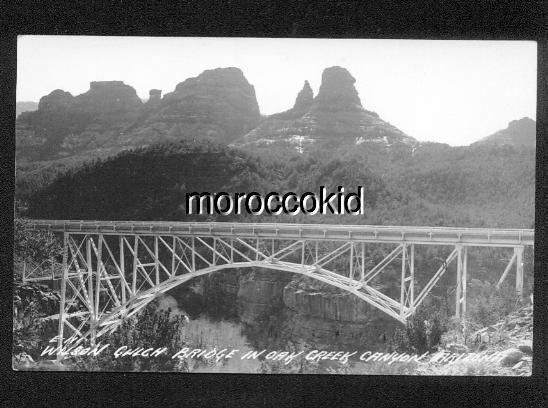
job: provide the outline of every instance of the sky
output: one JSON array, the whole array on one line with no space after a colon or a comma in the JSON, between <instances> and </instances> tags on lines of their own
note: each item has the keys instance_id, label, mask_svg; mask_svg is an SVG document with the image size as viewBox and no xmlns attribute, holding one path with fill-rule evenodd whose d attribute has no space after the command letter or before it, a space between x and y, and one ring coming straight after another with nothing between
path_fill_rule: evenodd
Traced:
<instances>
[{"instance_id":1,"label":"sky","mask_svg":"<svg viewBox=\"0 0 548 408\"><path fill-rule=\"evenodd\" d=\"M76 95L86 92L91 81L121 80L135 88L141 98L146 99L151 88L161 89L165 93L172 92L177 84L208 69L234 66L240 68L249 82L254 86L261 113L271 114L291 108L305 80L309 81L316 96L320 85L322 70L335 65L345 67L356 79L355 85L365 109L377 112L381 118L418 140L446 143L454 146L466 145L506 127L510 121L527 116L536 120L536 42L522 41L369 40L359 39L280 39L234 38L144 37L44 36L20 36L18 40L17 85L17 101L36 101L56 89L62 89Z\"/></svg>"}]
</instances>

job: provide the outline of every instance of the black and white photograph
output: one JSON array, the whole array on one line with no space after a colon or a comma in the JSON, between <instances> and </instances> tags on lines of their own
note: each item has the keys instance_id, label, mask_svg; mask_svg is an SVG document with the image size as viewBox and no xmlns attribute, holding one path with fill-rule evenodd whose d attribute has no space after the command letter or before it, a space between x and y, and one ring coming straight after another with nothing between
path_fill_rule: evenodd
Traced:
<instances>
[{"instance_id":1,"label":"black and white photograph","mask_svg":"<svg viewBox=\"0 0 548 408\"><path fill-rule=\"evenodd\" d=\"M533 360L537 43L532 41L103 36L18 35L16 83L12 370L20 371L55 371L446 376L532 376Z\"/></svg>"}]
</instances>

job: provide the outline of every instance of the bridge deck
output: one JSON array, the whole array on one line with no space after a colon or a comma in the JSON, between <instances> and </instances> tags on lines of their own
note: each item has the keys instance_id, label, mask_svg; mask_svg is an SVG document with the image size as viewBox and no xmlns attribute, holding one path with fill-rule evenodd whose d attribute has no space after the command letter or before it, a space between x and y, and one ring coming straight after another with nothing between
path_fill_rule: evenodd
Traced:
<instances>
[{"instance_id":1,"label":"bridge deck","mask_svg":"<svg viewBox=\"0 0 548 408\"><path fill-rule=\"evenodd\" d=\"M29 220L31 229L44 229L56 232L85 233L112 235L177 235L182 236L260 238L324 240L365 241L383 243L399 243L404 242L421 244L452 245L459 244L473 246L511 246L534 245L534 229L507 229L392 226L351 225L267 223L198 222L140 221L41 220Z\"/></svg>"}]
</instances>

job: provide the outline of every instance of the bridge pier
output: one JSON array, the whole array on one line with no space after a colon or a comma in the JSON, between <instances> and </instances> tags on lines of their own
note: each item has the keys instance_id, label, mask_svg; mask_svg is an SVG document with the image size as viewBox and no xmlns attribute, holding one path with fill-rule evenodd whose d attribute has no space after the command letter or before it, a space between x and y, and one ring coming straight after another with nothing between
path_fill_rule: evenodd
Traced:
<instances>
[{"instance_id":1,"label":"bridge pier","mask_svg":"<svg viewBox=\"0 0 548 408\"><path fill-rule=\"evenodd\" d=\"M508 274L514 263L516 264L516 268L515 287L516 296L521 297L523 293L523 284L524 276L523 261L524 245L515 246L513 255L509 261L504 271L496 285L498 290L504 281Z\"/></svg>"},{"instance_id":2,"label":"bridge pier","mask_svg":"<svg viewBox=\"0 0 548 408\"><path fill-rule=\"evenodd\" d=\"M402 252L401 261L400 302L400 315L402 318L406 318L406 310L408 315L413 314L415 306L414 291L414 244L403 243L401 251ZM409 248L409 255L408 252L408 246Z\"/></svg>"},{"instance_id":3,"label":"bridge pier","mask_svg":"<svg viewBox=\"0 0 548 408\"><path fill-rule=\"evenodd\" d=\"M63 347L64 332L65 318L64 314L66 297L66 289L68 273L68 233L65 232L63 235L63 246L62 275L61 282L60 307L59 311L58 332L58 346L57 361L59 362L63 359L63 355L61 351Z\"/></svg>"},{"instance_id":4,"label":"bridge pier","mask_svg":"<svg viewBox=\"0 0 548 408\"><path fill-rule=\"evenodd\" d=\"M467 278L467 246L457 245L457 274L456 297L455 316L460 319L462 325L463 333L465 333L466 321L466 300Z\"/></svg>"},{"instance_id":5,"label":"bridge pier","mask_svg":"<svg viewBox=\"0 0 548 408\"><path fill-rule=\"evenodd\" d=\"M516 256L516 281L515 286L517 295L521 298L523 291L523 257L524 247L520 246L515 248L514 249Z\"/></svg>"}]
</instances>

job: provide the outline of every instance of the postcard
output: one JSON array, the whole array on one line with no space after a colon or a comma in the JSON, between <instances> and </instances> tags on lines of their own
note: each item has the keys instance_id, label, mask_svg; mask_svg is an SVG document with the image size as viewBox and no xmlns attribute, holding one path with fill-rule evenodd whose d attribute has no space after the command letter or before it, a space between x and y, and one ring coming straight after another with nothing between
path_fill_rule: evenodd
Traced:
<instances>
[{"instance_id":1,"label":"postcard","mask_svg":"<svg viewBox=\"0 0 548 408\"><path fill-rule=\"evenodd\" d=\"M531 376L533 361L533 318L537 44L530 41L484 41L252 38L41 36L18 36L14 245L13 370L215 373L495 376Z\"/></svg>"}]
</instances>

